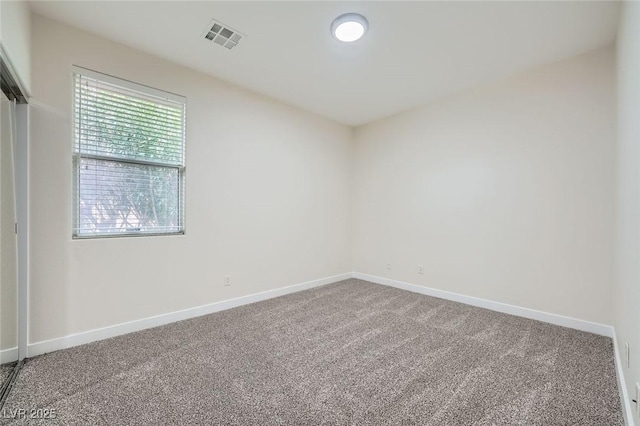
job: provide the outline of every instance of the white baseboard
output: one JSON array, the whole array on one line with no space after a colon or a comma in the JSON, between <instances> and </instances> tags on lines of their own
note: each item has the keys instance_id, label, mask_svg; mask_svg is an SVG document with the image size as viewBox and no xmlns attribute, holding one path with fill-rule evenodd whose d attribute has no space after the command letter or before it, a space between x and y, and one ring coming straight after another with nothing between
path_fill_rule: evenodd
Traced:
<instances>
[{"instance_id":1,"label":"white baseboard","mask_svg":"<svg viewBox=\"0 0 640 426\"><path fill-rule=\"evenodd\" d=\"M630 426L634 426L635 424L631 405L623 372L623 365L616 337L615 329L613 329L612 335L615 357L615 361L618 384L619 391L622 409L625 421L625 425Z\"/></svg>"},{"instance_id":2,"label":"white baseboard","mask_svg":"<svg viewBox=\"0 0 640 426\"><path fill-rule=\"evenodd\" d=\"M260 301L344 280L352 277L351 272L337 275L258 293L196 307L114 325L98 329L91 330L58 338L29 344L27 351L27 357L32 357L43 354L125 334L217 312Z\"/></svg>"},{"instance_id":3,"label":"white baseboard","mask_svg":"<svg viewBox=\"0 0 640 426\"><path fill-rule=\"evenodd\" d=\"M444 299L458 302L495 311L545 322L569 328L575 329L609 337L613 336L613 330L611 326L573 318L503 303L436 289L361 273L354 272L353 277L367 281Z\"/></svg>"},{"instance_id":4,"label":"white baseboard","mask_svg":"<svg viewBox=\"0 0 640 426\"><path fill-rule=\"evenodd\" d=\"M15 347L14 348L4 349L5 350L0 350L0 364L17 361L18 359L18 349L19 348Z\"/></svg>"},{"instance_id":5,"label":"white baseboard","mask_svg":"<svg viewBox=\"0 0 640 426\"><path fill-rule=\"evenodd\" d=\"M196 307L123 323L70 335L54 339L32 343L28 345L27 357L31 357L50 352L117 336L182 320L196 317L280 296L336 282L350 278L356 278L379 284L386 285L422 294L463 303L505 313L537 320L610 337L614 335L611 327L606 325L511 305L484 299L473 297L394 280L361 273L346 273L289 286ZM8 359L12 356L13 352L7 352Z\"/></svg>"}]
</instances>

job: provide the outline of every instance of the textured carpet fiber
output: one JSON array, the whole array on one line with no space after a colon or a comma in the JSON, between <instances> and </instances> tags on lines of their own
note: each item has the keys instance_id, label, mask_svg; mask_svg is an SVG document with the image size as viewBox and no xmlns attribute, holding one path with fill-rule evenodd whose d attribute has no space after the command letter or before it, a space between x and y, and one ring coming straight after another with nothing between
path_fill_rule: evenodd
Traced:
<instances>
[{"instance_id":1,"label":"textured carpet fiber","mask_svg":"<svg viewBox=\"0 0 640 426\"><path fill-rule=\"evenodd\" d=\"M37 357L27 361L7 402L6 410L56 409L57 420L41 420L40 424L143 425L173 424L300 425L325 424L506 425L623 425L614 366L612 340L603 337L353 279L202 317Z\"/></svg>"},{"instance_id":2,"label":"textured carpet fiber","mask_svg":"<svg viewBox=\"0 0 640 426\"><path fill-rule=\"evenodd\" d=\"M4 381L8 379L10 375L13 370L16 363L14 362L10 362L12 363L7 363L0 365L0 385L1 387L4 382Z\"/></svg>"}]
</instances>

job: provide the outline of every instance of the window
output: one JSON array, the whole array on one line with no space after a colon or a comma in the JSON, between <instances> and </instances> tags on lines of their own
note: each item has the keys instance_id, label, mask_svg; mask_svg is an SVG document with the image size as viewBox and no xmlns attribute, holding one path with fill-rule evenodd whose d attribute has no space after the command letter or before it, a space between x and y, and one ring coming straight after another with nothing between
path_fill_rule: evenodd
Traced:
<instances>
[{"instance_id":1,"label":"window","mask_svg":"<svg viewBox=\"0 0 640 426\"><path fill-rule=\"evenodd\" d=\"M185 122L185 98L76 67L74 71L74 205L75 217L73 229L73 238L115 236L130 236L184 233Z\"/></svg>"}]
</instances>

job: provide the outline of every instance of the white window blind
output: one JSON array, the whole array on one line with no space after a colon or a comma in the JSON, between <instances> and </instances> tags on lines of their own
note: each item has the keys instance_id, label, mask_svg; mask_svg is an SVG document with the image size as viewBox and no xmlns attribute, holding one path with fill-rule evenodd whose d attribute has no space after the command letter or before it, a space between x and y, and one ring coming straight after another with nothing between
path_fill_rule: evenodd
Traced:
<instances>
[{"instance_id":1,"label":"white window blind","mask_svg":"<svg viewBox=\"0 0 640 426\"><path fill-rule=\"evenodd\" d=\"M185 123L185 101L182 97L79 68L74 68L74 168L75 176L74 207L76 212L73 233L74 237L122 236L184 233Z\"/></svg>"}]
</instances>

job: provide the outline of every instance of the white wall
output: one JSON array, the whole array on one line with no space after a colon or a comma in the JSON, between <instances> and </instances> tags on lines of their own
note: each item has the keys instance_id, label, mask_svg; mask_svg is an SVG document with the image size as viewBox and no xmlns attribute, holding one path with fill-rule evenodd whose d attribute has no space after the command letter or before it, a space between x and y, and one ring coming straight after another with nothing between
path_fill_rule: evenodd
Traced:
<instances>
[{"instance_id":1,"label":"white wall","mask_svg":"<svg viewBox=\"0 0 640 426\"><path fill-rule=\"evenodd\" d=\"M635 398L634 386L636 382L640 382L640 285L640 90L640 2L625 2L621 18L617 41L618 79L618 98L617 191L616 276L614 300L614 322L620 354L624 354L624 342L630 343L630 367L623 367L624 376L630 398ZM635 421L640 421L636 414Z\"/></svg>"},{"instance_id":2,"label":"white wall","mask_svg":"<svg viewBox=\"0 0 640 426\"><path fill-rule=\"evenodd\" d=\"M30 343L316 279L350 271L350 233L352 133L349 128L284 105L204 75L35 15L33 19L33 91L31 125L31 236ZM175 236L82 240L72 240L72 165L71 68L74 64L168 91L187 96L187 141L186 236ZM223 287L224 274L231 274L232 286Z\"/></svg>"},{"instance_id":3,"label":"white wall","mask_svg":"<svg viewBox=\"0 0 640 426\"><path fill-rule=\"evenodd\" d=\"M30 34L30 26L31 14L26 0L2 0L0 3L0 44L7 55L25 91L29 94L31 87L31 57Z\"/></svg>"},{"instance_id":4,"label":"white wall","mask_svg":"<svg viewBox=\"0 0 640 426\"><path fill-rule=\"evenodd\" d=\"M612 324L614 141L614 48L608 48L519 74L515 77L358 128L355 139L354 271L600 323ZM425 274L417 274L417 265L424 265Z\"/></svg>"},{"instance_id":5,"label":"white wall","mask_svg":"<svg viewBox=\"0 0 640 426\"><path fill-rule=\"evenodd\" d=\"M35 15L33 19L33 91L31 125L31 343L351 271L350 270L606 324L612 324L614 142L614 49L608 48L539 69L356 129L355 137L348 128L165 61ZM75 241L71 239L71 65L83 66L188 97L187 188L187 235L179 237L156 237ZM232 275L232 287L222 286L224 274ZM417 274L417 265L425 265L425 275Z\"/></svg>"}]
</instances>

